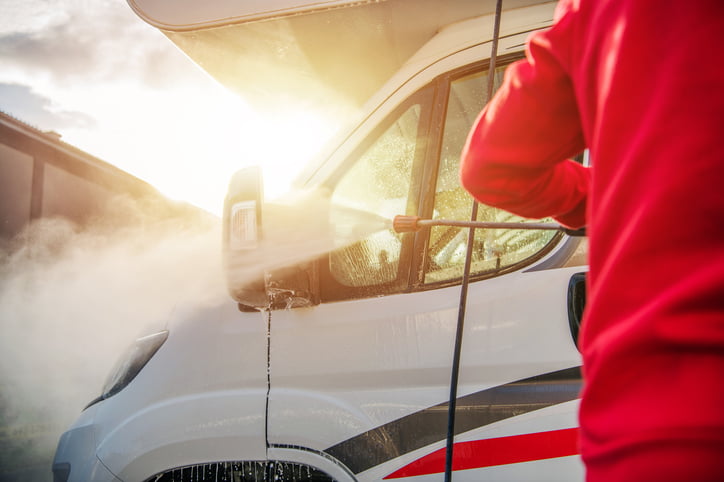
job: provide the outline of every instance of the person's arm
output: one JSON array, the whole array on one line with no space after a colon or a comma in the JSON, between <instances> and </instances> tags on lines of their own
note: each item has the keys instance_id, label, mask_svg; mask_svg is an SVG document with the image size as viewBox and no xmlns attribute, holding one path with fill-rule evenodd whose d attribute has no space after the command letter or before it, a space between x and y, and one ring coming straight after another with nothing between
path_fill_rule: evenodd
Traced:
<instances>
[{"instance_id":1,"label":"person's arm","mask_svg":"<svg viewBox=\"0 0 724 482\"><path fill-rule=\"evenodd\" d=\"M507 69L503 85L481 114L472 129L462 155L460 176L462 185L480 202L507 210L521 216L535 218L551 216L566 226L576 228L586 225L585 208L589 185L589 169L567 158L582 151L585 146L572 84L552 45L565 34L564 26L557 24L550 31L535 34L529 41L526 59L516 62Z\"/></svg>"}]
</instances>

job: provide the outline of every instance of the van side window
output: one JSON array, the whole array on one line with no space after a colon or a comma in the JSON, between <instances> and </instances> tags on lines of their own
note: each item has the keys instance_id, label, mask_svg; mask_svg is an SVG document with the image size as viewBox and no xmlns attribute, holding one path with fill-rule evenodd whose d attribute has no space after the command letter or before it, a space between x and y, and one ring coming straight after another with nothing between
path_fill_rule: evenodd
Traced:
<instances>
[{"instance_id":1,"label":"van side window","mask_svg":"<svg viewBox=\"0 0 724 482\"><path fill-rule=\"evenodd\" d=\"M434 218L461 220L469 220L472 212L472 197L461 188L458 175L461 150L474 121L484 105L487 82L487 72L477 72L452 80L450 84L441 148L433 213ZM498 230L485 230L477 229L475 235L471 272L473 276L493 275L506 270L515 268L536 257L556 236L555 231ZM425 263L425 283L448 282L462 278L467 246L468 229L438 226L431 229ZM478 221L519 222L523 219L498 209L480 204L477 217ZM504 66L495 71L495 89L502 81Z\"/></svg>"},{"instance_id":2,"label":"van side window","mask_svg":"<svg viewBox=\"0 0 724 482\"><path fill-rule=\"evenodd\" d=\"M331 219L337 232L345 232L348 241L352 242L330 253L327 276L322 272L322 289L325 300L363 297L381 293L388 293L401 290L408 282L409 256L404 255L411 249L411 236L395 233L391 228L390 220L397 214L416 214L416 196L411 195L418 189L412 175L425 153L426 124L432 94L416 96L394 113L362 148L355 161L342 175L334 187L331 198Z\"/></svg>"}]
</instances>

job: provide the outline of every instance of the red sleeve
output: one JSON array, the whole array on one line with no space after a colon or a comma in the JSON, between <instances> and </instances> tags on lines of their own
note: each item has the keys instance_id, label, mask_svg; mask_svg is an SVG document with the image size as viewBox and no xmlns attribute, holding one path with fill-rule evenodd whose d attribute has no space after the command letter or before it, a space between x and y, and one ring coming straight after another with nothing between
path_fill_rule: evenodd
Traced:
<instances>
[{"instance_id":1,"label":"red sleeve","mask_svg":"<svg viewBox=\"0 0 724 482\"><path fill-rule=\"evenodd\" d=\"M526 58L511 65L506 72L503 85L480 115L472 129L462 154L460 175L462 185L480 202L507 210L521 216L535 218L551 216L568 227L585 226L585 208L589 185L589 169L567 158L581 152L585 148L575 97L570 79L561 61L566 53L554 51L555 44L565 44L567 20L565 13L552 29L534 34L529 40Z\"/></svg>"}]
</instances>

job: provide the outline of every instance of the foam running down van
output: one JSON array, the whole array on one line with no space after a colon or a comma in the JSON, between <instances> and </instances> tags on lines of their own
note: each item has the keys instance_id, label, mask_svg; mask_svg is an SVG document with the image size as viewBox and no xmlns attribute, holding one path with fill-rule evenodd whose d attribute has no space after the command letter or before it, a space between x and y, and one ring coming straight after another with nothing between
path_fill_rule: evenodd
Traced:
<instances>
[{"instance_id":1,"label":"foam running down van","mask_svg":"<svg viewBox=\"0 0 724 482\"><path fill-rule=\"evenodd\" d=\"M506 65L522 56L528 33L552 24L554 2L504 0L495 71L489 72L495 6L493 1L391 0L382 1L266 2L131 0L131 7L231 89L273 92L274 78L296 76L295 87L366 101L358 120L300 175L296 186L303 192L323 193L328 207L313 213L320 225L336 229L352 219L381 220L358 224L366 229L303 260L251 274L243 267L274 241L275 218L263 201L259 170L245 168L232 179L224 212L224 244L230 299L216 308L201 310L189 319L169 321L163 329L138 339L102 391L60 439L53 466L55 481L426 481L443 480L451 371L468 238L467 229L439 225L400 235L384 222L401 213L425 218L470 219L473 201L458 185L459 155L469 129L485 102L488 75L499 85ZM586 239L551 230L477 229L473 241L455 414L453 481L583 480L577 444L581 357L575 343L584 301ZM477 220L530 222L481 204ZM255 68L257 56L285 56L274 65ZM249 75L268 68L267 85Z\"/></svg>"}]
</instances>

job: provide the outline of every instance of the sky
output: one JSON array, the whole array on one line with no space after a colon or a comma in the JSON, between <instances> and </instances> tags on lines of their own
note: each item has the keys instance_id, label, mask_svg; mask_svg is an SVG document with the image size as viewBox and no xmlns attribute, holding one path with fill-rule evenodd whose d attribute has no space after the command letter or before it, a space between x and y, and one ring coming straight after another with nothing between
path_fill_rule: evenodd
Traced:
<instances>
[{"instance_id":1,"label":"sky","mask_svg":"<svg viewBox=\"0 0 724 482\"><path fill-rule=\"evenodd\" d=\"M282 194L295 174L322 146L334 131L325 119L300 111L272 115L252 109L244 99L229 92L195 65L160 32L139 19L124 0L0 0L0 110L43 131L56 131L67 142L146 181L171 198L186 201L215 214L220 213L229 178L239 168L253 164L261 164L265 174L265 191L268 199ZM284 142L279 141L280 133L284 135Z\"/></svg>"},{"instance_id":2,"label":"sky","mask_svg":"<svg viewBox=\"0 0 724 482\"><path fill-rule=\"evenodd\" d=\"M139 19L124 0L0 0L0 110L42 131L55 131L67 142L146 181L171 198L188 202L214 214L220 215L230 176L241 167L259 163L264 171L267 199L281 196L292 178L333 133L328 118L293 105L288 112L262 112L228 91L191 62L163 34ZM32 463L46 476L60 434L77 416L79 409L98 394L104 378L125 344L147 324L185 316L182 310L189 304L194 309L228 301L220 260L218 222L179 233L180 226L161 223L116 233L110 241L101 228L79 232L58 220L46 220L49 224L37 223L28 232L34 248L0 253L0 431L10 426L51 427L39 444L40 458ZM294 218L282 224L286 242L276 244L274 253L256 256L254 270L310 251L298 241L305 227L306 238L320 238L319 231L309 231L313 225ZM27 468L26 438L12 441L22 445L24 456L15 465ZM0 452L0 466L10 460ZM25 477L21 480L47 480L39 477ZM85 349L77 350L79 340Z\"/></svg>"}]
</instances>

